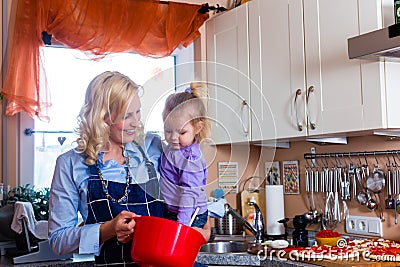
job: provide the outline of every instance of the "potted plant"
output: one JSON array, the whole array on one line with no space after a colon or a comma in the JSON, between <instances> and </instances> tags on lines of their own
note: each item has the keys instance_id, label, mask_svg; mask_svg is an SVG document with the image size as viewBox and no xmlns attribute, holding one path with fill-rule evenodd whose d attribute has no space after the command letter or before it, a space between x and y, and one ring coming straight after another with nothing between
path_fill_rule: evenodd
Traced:
<instances>
[{"instance_id":1,"label":"potted plant","mask_svg":"<svg viewBox=\"0 0 400 267\"><path fill-rule=\"evenodd\" d=\"M18 234L11 230L11 223L14 215L14 203L18 201L23 202L30 202L32 205L36 221L43 220L48 220L49 214L49 202L50 188L36 189L28 184L22 186L17 186L8 191L7 195L5 197L4 201L6 204L0 208L0 225L9 225L10 227L3 227L0 231L0 240L1 238L5 239L0 241L16 240L17 249L24 252L27 248L27 244L26 237L24 232ZM31 245L36 245L40 241L29 232L28 234L30 239Z\"/></svg>"},{"instance_id":2,"label":"potted plant","mask_svg":"<svg viewBox=\"0 0 400 267\"><path fill-rule=\"evenodd\" d=\"M50 190L49 188L35 189L33 185L32 187L28 184L22 186L18 186L13 188L7 193L6 200L8 202L14 202L18 201L25 202L29 202L32 204L36 220L48 220L49 214L49 200Z\"/></svg>"}]
</instances>

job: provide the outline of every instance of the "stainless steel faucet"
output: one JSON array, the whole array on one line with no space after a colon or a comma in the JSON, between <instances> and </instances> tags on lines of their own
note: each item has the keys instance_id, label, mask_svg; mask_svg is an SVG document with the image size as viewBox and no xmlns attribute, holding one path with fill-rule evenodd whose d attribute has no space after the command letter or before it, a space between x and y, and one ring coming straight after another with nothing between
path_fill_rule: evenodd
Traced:
<instances>
[{"instance_id":1,"label":"stainless steel faucet","mask_svg":"<svg viewBox=\"0 0 400 267\"><path fill-rule=\"evenodd\" d=\"M225 205L225 213L228 213L235 217L241 222L243 223L244 227L245 227L253 234L254 238L254 243L259 244L263 243L264 241L264 223L262 214L261 210L258 205L254 202L249 202L248 205L253 206L254 206L255 210L254 228L245 218L244 218L235 210L227 203Z\"/></svg>"}]
</instances>

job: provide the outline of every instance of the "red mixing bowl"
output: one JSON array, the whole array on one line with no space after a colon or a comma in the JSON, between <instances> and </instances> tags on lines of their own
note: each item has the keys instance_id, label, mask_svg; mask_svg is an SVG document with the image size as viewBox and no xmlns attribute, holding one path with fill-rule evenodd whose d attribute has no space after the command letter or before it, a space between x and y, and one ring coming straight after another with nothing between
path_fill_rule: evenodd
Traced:
<instances>
[{"instance_id":1,"label":"red mixing bowl","mask_svg":"<svg viewBox=\"0 0 400 267\"><path fill-rule=\"evenodd\" d=\"M169 267L192 267L194 263L200 247L207 242L202 234L190 227L174 221L152 216L142 216L134 219L136 222L134 236L132 243L131 256L134 262L142 266Z\"/></svg>"}]
</instances>

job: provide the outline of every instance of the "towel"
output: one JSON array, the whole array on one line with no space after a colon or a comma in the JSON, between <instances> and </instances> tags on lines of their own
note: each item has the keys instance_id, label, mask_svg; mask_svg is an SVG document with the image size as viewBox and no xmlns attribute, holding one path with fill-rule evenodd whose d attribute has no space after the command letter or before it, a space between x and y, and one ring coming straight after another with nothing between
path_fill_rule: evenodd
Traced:
<instances>
[{"instance_id":1,"label":"towel","mask_svg":"<svg viewBox=\"0 0 400 267\"><path fill-rule=\"evenodd\" d=\"M208 202L207 204L210 217L215 218L222 218L225 214L225 204L227 203L226 199L222 198L215 202Z\"/></svg>"},{"instance_id":2,"label":"towel","mask_svg":"<svg viewBox=\"0 0 400 267\"><path fill-rule=\"evenodd\" d=\"M11 225L12 230L19 234L22 233L24 225L23 222L24 220L29 230L37 239L44 240L48 238L47 229L48 231L48 221L43 220L39 221L35 220L34 211L31 202L15 202L14 207L14 214L13 219Z\"/></svg>"}]
</instances>

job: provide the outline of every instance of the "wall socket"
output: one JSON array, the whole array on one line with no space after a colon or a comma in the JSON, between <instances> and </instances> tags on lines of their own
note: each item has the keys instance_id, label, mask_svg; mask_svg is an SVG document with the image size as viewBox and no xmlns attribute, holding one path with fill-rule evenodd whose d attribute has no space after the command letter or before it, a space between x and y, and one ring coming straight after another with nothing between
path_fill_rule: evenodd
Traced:
<instances>
[{"instance_id":1,"label":"wall socket","mask_svg":"<svg viewBox=\"0 0 400 267\"><path fill-rule=\"evenodd\" d=\"M382 223L380 219L375 217L359 216L348 216L346 220L346 226L345 228L347 233L352 234L366 235L371 236L382 237L383 233L382 227Z\"/></svg>"}]
</instances>

